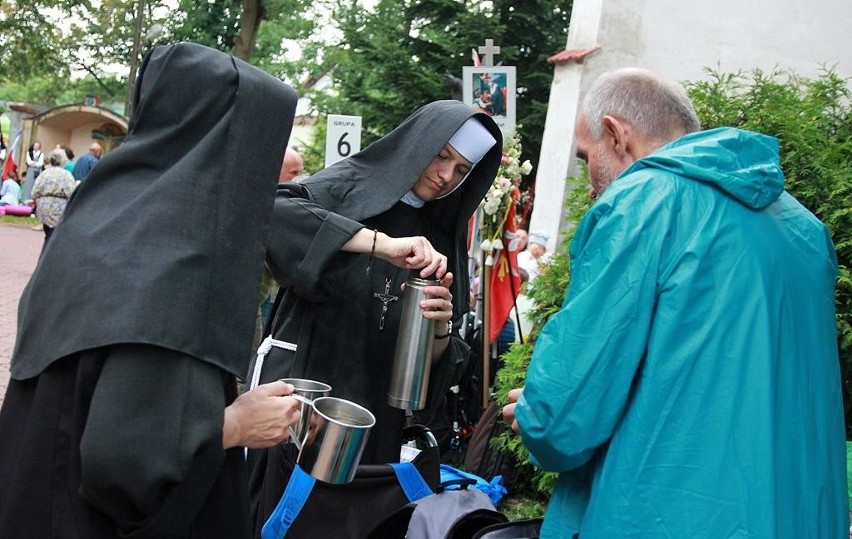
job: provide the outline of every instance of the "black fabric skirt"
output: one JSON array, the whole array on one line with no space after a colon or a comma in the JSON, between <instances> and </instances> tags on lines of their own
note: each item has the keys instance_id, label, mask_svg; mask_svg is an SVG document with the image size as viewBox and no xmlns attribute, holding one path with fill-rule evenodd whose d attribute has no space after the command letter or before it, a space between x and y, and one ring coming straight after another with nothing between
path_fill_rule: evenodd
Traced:
<instances>
[{"instance_id":1,"label":"black fabric skirt","mask_svg":"<svg viewBox=\"0 0 852 539\"><path fill-rule=\"evenodd\" d=\"M81 473L80 444L93 394L104 363L111 356L109 347L71 355L55 362L38 376L24 381L11 380L0 413L0 539L86 539L163 537L142 529L127 535L120 535L112 520L83 500L79 494ZM250 537L245 467L241 449L226 452L226 461L219 471L212 492L198 494L207 498L187 534L170 536L239 539Z\"/></svg>"}]
</instances>

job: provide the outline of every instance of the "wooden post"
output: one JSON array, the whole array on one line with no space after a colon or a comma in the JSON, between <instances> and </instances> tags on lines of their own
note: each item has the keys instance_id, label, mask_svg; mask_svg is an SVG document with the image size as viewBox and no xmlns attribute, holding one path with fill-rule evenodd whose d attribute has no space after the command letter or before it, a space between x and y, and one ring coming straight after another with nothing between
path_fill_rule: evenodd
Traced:
<instances>
[{"instance_id":1,"label":"wooden post","mask_svg":"<svg viewBox=\"0 0 852 539\"><path fill-rule=\"evenodd\" d=\"M488 254L483 251L483 262L482 266L481 285L483 306L482 329L482 347L483 369L482 392L482 409L484 410L489 405L490 399L490 344L489 340L490 330L490 323L489 323L491 304L490 299L490 282L492 266L484 264Z\"/></svg>"}]
</instances>

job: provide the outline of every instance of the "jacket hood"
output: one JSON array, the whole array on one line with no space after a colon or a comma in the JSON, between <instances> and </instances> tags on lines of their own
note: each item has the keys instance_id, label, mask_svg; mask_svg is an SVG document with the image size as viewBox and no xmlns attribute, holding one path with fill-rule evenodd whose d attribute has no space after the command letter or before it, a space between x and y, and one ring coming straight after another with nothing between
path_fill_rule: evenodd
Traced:
<instances>
[{"instance_id":1,"label":"jacket hood","mask_svg":"<svg viewBox=\"0 0 852 539\"><path fill-rule=\"evenodd\" d=\"M723 191L746 206L756 209L762 209L777 200L783 191L784 178L780 167L779 144L777 139L762 134L734 128L718 128L686 135L660 148L651 154L635 162L623 172L622 176L645 169L655 169L668 171L679 176L710 184Z\"/></svg>"}]
</instances>

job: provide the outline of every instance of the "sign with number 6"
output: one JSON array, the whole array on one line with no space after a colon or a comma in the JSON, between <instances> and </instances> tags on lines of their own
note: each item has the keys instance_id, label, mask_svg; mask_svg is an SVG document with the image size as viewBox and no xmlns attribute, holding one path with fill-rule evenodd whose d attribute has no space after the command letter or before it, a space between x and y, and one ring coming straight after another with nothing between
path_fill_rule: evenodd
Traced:
<instances>
[{"instance_id":1,"label":"sign with number 6","mask_svg":"<svg viewBox=\"0 0 852 539\"><path fill-rule=\"evenodd\" d=\"M360 151L361 133L361 122L362 118L358 116L336 115L328 115L326 146L325 151L325 166L327 167Z\"/></svg>"}]
</instances>

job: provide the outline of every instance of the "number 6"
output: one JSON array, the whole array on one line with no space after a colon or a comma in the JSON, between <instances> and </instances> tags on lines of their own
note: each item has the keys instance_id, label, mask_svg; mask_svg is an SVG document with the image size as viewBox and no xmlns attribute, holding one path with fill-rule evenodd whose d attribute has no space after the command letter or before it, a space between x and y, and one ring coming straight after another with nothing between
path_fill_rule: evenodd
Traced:
<instances>
[{"instance_id":1,"label":"number 6","mask_svg":"<svg viewBox=\"0 0 852 539\"><path fill-rule=\"evenodd\" d=\"M344 140L349 133L348 132L344 132L338 141L337 146L337 150L339 155L343 157L347 157L351 151L351 147L350 143Z\"/></svg>"}]
</instances>

